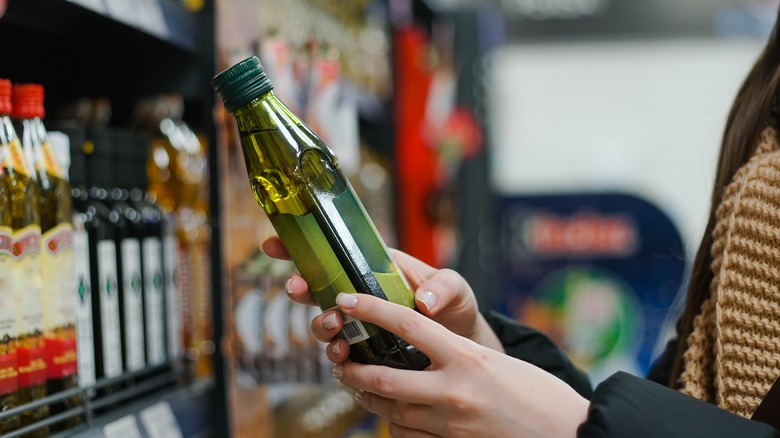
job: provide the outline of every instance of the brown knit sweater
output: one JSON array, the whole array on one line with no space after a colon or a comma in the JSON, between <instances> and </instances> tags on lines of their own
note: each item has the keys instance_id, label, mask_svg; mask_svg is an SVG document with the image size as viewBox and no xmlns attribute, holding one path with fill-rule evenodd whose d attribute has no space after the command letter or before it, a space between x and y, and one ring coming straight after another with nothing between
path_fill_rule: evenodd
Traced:
<instances>
[{"instance_id":1,"label":"brown knit sweater","mask_svg":"<svg viewBox=\"0 0 780 438\"><path fill-rule=\"evenodd\" d=\"M702 305L701 313L696 317L684 356L685 370L681 376L683 392L745 417L751 417L765 395L780 374L780 149L775 130L769 127L762 133L757 150L748 163L738 170L731 184L727 187L722 202L717 211L717 221L713 232L714 242L711 250L713 278L710 290L711 294Z\"/></svg>"}]
</instances>

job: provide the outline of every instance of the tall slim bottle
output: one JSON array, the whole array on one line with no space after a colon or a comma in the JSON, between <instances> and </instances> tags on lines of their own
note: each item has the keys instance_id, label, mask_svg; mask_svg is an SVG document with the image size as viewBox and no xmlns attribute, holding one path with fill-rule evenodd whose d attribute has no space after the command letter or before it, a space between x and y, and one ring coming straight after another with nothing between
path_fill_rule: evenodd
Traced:
<instances>
[{"instance_id":1,"label":"tall slim bottle","mask_svg":"<svg viewBox=\"0 0 780 438\"><path fill-rule=\"evenodd\" d=\"M116 377L123 372L123 343L122 338L123 328L120 323L119 272L115 239L118 215L107 206L108 193L104 185L112 179L113 166L109 157L94 154L94 142L107 141L104 136L111 136L105 127L93 127L89 133L85 148L88 153L86 163L87 173L90 179L87 193L79 193L80 197L76 202L83 207L88 238L91 281L94 292L92 296L92 306L95 352L95 370L97 379Z\"/></svg>"},{"instance_id":2,"label":"tall slim bottle","mask_svg":"<svg viewBox=\"0 0 780 438\"><path fill-rule=\"evenodd\" d=\"M145 148L140 148L136 136L128 131L118 130L115 133L114 163L116 182L113 192L115 199L121 200L137 214L138 219L130 224L135 232L136 238L140 239L141 259L141 273L143 288L143 328L146 365L158 365L166 362L166 339L163 248L162 243L163 212L147 198L141 188L146 183L145 165L136 156L146 157Z\"/></svg>"},{"instance_id":3,"label":"tall slim bottle","mask_svg":"<svg viewBox=\"0 0 780 438\"><path fill-rule=\"evenodd\" d=\"M415 307L413 291L390 257L387 249L350 185L339 168L338 161L332 151L274 95L271 84L257 58L253 57L239 63L216 76L212 84L235 119L239 129L245 162L256 201L264 209L302 276L306 279L315 300L323 310L336 307L335 298L339 292L368 293L411 308ZM341 333L351 346L350 359L357 362L383 365L407 369L423 369L430 365L429 358L401 338L376 326L348 318Z\"/></svg>"},{"instance_id":4,"label":"tall slim bottle","mask_svg":"<svg viewBox=\"0 0 780 438\"><path fill-rule=\"evenodd\" d=\"M146 366L145 351L143 302L142 251L141 246L142 224L141 214L129 202L129 191L118 187L117 172L115 154L118 147L116 131L112 128L108 136L93 137L94 149L91 159L99 159L103 162L105 179L101 178L94 187L103 189L94 192L99 200L105 203L115 213L109 217L114 221L117 252L120 316L123 337L124 369L128 371L140 370ZM105 172L107 163L110 163L111 172ZM108 196L104 198L99 196L104 193Z\"/></svg>"},{"instance_id":5,"label":"tall slim bottle","mask_svg":"<svg viewBox=\"0 0 780 438\"><path fill-rule=\"evenodd\" d=\"M15 309L15 289L13 281L13 248L12 179L18 176L8 171L7 153L11 142L19 142L10 119L12 86L10 80L0 79L0 146L3 158L0 179L0 413L18 406L17 339ZM0 421L0 435L17 429L20 422L18 415Z\"/></svg>"},{"instance_id":6,"label":"tall slim bottle","mask_svg":"<svg viewBox=\"0 0 780 438\"><path fill-rule=\"evenodd\" d=\"M86 141L86 126L77 122L70 121L61 123L54 128L69 138L67 143L51 142L55 153L64 170L69 177L73 207L72 221L73 225L73 242L74 270L76 285L73 295L76 306L76 318L78 370L78 383L81 388L88 388L95 384L95 349L93 329L91 269L89 259L89 238L87 230L87 224L90 218L86 212L88 191L87 182L86 156L83 149Z\"/></svg>"},{"instance_id":7,"label":"tall slim bottle","mask_svg":"<svg viewBox=\"0 0 780 438\"><path fill-rule=\"evenodd\" d=\"M11 189L11 203L13 238L13 280L17 341L17 369L19 386L18 397L20 404L28 403L46 397L46 373L45 348L43 334L43 311L42 294L43 284L40 255L41 249L41 234L39 204L40 193L34 171L26 157L19 141L15 139L4 145L4 171L8 176ZM22 416L22 426L44 419L50 413L47 404L24 412ZM34 436L45 436L48 432L47 427L36 431Z\"/></svg>"},{"instance_id":8,"label":"tall slim bottle","mask_svg":"<svg viewBox=\"0 0 780 438\"><path fill-rule=\"evenodd\" d=\"M73 291L75 291L71 188L64 170L55 155L42 120L44 116L44 88L38 84L21 84L13 87L13 116L21 126L22 144L34 170L40 191L38 202L41 223L42 243L40 259L43 279L43 321L46 367L46 394L54 394L77 386L76 318L76 311ZM73 407L78 403L78 398L51 405L51 412L55 414Z\"/></svg>"}]
</instances>

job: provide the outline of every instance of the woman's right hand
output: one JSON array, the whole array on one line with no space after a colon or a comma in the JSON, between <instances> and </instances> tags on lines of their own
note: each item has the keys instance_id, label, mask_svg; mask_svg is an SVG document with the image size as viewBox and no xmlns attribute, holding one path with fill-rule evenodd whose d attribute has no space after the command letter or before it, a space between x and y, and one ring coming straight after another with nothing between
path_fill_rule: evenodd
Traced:
<instances>
[{"instance_id":1,"label":"woman's right hand","mask_svg":"<svg viewBox=\"0 0 780 438\"><path fill-rule=\"evenodd\" d=\"M453 332L492 349L503 352L502 345L480 312L472 289L462 276L450 269L437 269L403 252L390 249L391 256L396 264L403 272L415 292L415 298L418 309L424 314ZM327 350L329 359L337 364L343 362L348 358L349 348L347 341L336 337L343 325L343 316L339 310L331 310L316 317L312 322L312 332L319 341L332 343ZM288 280L285 287L290 298L298 302L311 305L317 305L309 292L307 282L298 275L292 275ZM290 257L279 238L275 236L263 241L262 250L271 257L290 260Z\"/></svg>"}]
</instances>

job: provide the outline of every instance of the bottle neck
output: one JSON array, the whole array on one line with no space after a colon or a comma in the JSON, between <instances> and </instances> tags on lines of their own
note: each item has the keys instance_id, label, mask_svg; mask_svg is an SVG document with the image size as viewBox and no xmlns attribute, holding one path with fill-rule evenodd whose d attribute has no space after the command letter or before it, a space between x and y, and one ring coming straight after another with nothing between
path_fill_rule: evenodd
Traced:
<instances>
[{"instance_id":1,"label":"bottle neck","mask_svg":"<svg viewBox=\"0 0 780 438\"><path fill-rule=\"evenodd\" d=\"M242 107L235 111L234 115L237 124L240 131L245 132L246 131L250 132L261 130L277 129L282 126L291 127L300 127L304 126L301 120L274 95L273 91L269 91Z\"/></svg>"}]
</instances>

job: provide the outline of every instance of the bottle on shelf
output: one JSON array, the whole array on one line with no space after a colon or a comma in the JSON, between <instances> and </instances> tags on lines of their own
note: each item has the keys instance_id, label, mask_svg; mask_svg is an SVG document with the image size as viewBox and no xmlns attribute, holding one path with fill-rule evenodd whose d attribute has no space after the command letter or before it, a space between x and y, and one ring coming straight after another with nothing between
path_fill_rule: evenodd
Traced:
<instances>
[{"instance_id":1,"label":"bottle on shelf","mask_svg":"<svg viewBox=\"0 0 780 438\"><path fill-rule=\"evenodd\" d=\"M69 178L71 187L72 207L74 273L76 285L74 292L76 307L76 342L78 362L77 376L79 387L84 388L90 387L96 383L95 364L95 347L93 329L91 270L89 256L89 239L87 229L89 218L86 210L88 193L86 159L84 147L87 138L86 125L74 121L60 122L56 129L67 138L67 142L60 143L52 141L55 153Z\"/></svg>"},{"instance_id":2,"label":"bottle on shelf","mask_svg":"<svg viewBox=\"0 0 780 438\"><path fill-rule=\"evenodd\" d=\"M119 270L117 258L116 233L116 224L119 220L117 213L112 211L106 204L108 193L104 186L112 180L112 160L102 154L94 155L94 142L109 141L110 132L105 127L91 127L84 147L86 155L86 173L89 177L89 185L86 192L75 192L78 197L74 199L78 210L84 212L84 221L87 232L89 249L89 265L91 269L91 284L96 293L91 293L92 303L93 328L95 351L95 370L97 379L117 377L123 373L123 344L122 333L124 329L120 324L121 312L119 298Z\"/></svg>"},{"instance_id":3,"label":"bottle on shelf","mask_svg":"<svg viewBox=\"0 0 780 438\"><path fill-rule=\"evenodd\" d=\"M90 198L105 205L110 211L108 217L113 226L116 251L117 279L117 296L119 311L119 324L121 325L122 369L128 371L138 371L146 366L145 356L143 302L143 286L140 236L141 232L141 220L140 213L128 203L129 195L126 190L116 188L116 172L114 154L116 146L116 136L113 128L105 127L92 127L93 152L87 157L88 172L91 177Z\"/></svg>"},{"instance_id":4,"label":"bottle on shelf","mask_svg":"<svg viewBox=\"0 0 780 438\"><path fill-rule=\"evenodd\" d=\"M6 154L10 149L10 142L19 142L10 119L11 107L12 83L8 80L0 78L0 146L3 156L2 166L3 170L0 176L0 413L12 409L18 405L17 340L15 305L15 289L13 281L13 240L12 187L14 175L5 170L8 166ZM0 434L8 433L18 428L20 420L17 415L0 421Z\"/></svg>"},{"instance_id":5,"label":"bottle on shelf","mask_svg":"<svg viewBox=\"0 0 780 438\"><path fill-rule=\"evenodd\" d=\"M137 140L138 135L124 130L116 130L115 135L114 165L116 177L115 197L133 209L133 214L138 214L138 221L132 224L140 241L141 255L141 271L143 290L144 342L146 349L146 363L151 366L164 364L167 354L165 316L164 269L162 244L164 217L163 212L153 203L142 189L146 180L144 161L146 155L145 144Z\"/></svg>"},{"instance_id":6,"label":"bottle on shelf","mask_svg":"<svg viewBox=\"0 0 780 438\"><path fill-rule=\"evenodd\" d=\"M339 292L368 293L415 309L414 295L403 275L391 260L387 249L339 166L336 156L313 132L274 95L271 82L255 56L237 64L216 76L211 82L238 125L245 162L256 201L264 209L302 276L306 279L315 300L322 310L336 308L335 297ZM403 339L378 327L347 317L341 335L351 344L350 359L356 362L378 364L407 369L424 369L430 365L430 359Z\"/></svg>"},{"instance_id":7,"label":"bottle on shelf","mask_svg":"<svg viewBox=\"0 0 780 438\"><path fill-rule=\"evenodd\" d=\"M183 105L181 97L176 95L165 95L141 101L137 106L134 123L136 132L143 131L150 135L147 166L148 190L150 194L167 216L166 224L174 226L175 234L164 238L163 243L166 267L166 284L172 291L178 291L178 300L167 299L170 308L178 307L180 318L172 321L178 322L179 330L169 329L169 333L181 333L181 339L190 368L189 372L197 378L210 376L212 372L211 356L214 351L214 344L211 338L210 273L210 229L207 212L203 203L206 162L202 143L189 127L182 121ZM176 339L172 338L169 346L172 356L176 357ZM174 265L176 274L175 280L171 272Z\"/></svg>"},{"instance_id":8,"label":"bottle on shelf","mask_svg":"<svg viewBox=\"0 0 780 438\"><path fill-rule=\"evenodd\" d=\"M40 193L34 170L27 158L18 139L4 146L4 171L7 175L11 190L11 200L14 266L12 270L16 321L17 345L18 401L20 405L46 397L46 373L45 350L43 331L43 304L42 300L43 284L40 255L41 249L41 233L39 203ZM22 415L22 425L28 425L46 418L49 413L49 406L43 405L26 411ZM49 431L46 427L36 431L35 435L44 435ZM11 117L14 118L13 107Z\"/></svg>"},{"instance_id":9,"label":"bottle on shelf","mask_svg":"<svg viewBox=\"0 0 780 438\"><path fill-rule=\"evenodd\" d=\"M40 214L41 239L40 262L43 282L42 299L43 334L45 349L46 371L46 394L51 395L77 386L76 315L74 292L76 288L74 272L71 188L65 171L55 154L42 120L44 116L44 87L39 84L21 84L13 86L13 117L19 122L23 147L38 182L39 192L38 206ZM79 404L79 397L73 397L50 406L51 414L63 412ZM76 424L73 417L70 422Z\"/></svg>"}]
</instances>

